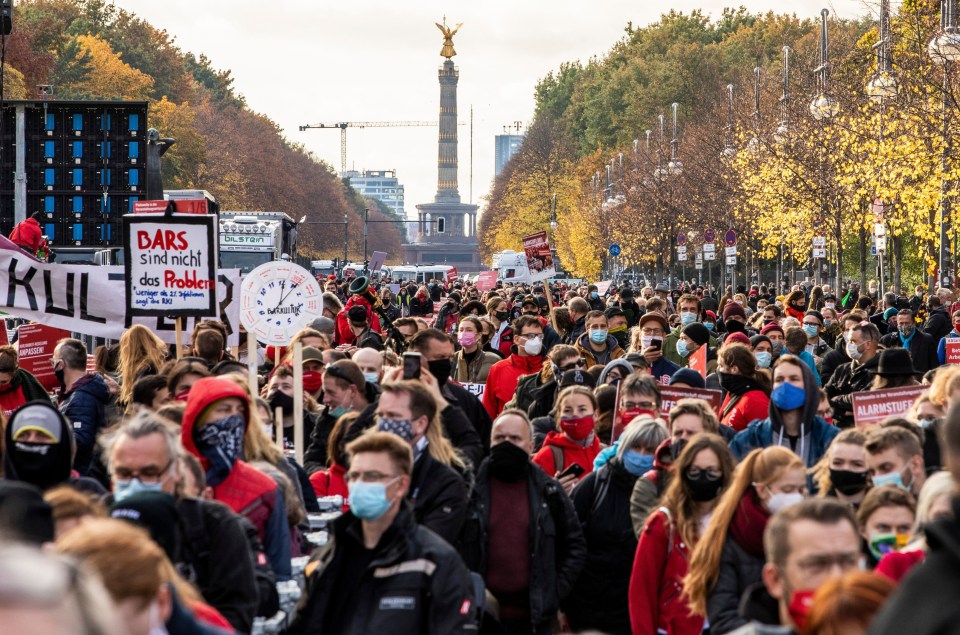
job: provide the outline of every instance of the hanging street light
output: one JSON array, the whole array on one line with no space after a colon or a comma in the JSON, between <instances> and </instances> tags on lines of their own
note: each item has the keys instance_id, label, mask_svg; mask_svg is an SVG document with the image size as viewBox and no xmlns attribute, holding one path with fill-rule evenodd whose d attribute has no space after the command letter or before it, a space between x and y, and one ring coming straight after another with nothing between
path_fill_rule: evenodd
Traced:
<instances>
[{"instance_id":1,"label":"hanging street light","mask_svg":"<svg viewBox=\"0 0 960 635\"><path fill-rule=\"evenodd\" d=\"M819 48L820 58L820 64L814 71L817 77L817 86L818 92L811 103L809 108L812 116L818 121L831 118L838 114L840 109L837 101L829 93L829 46L827 20L829 12L825 7L821 12L821 31Z\"/></svg>"},{"instance_id":2,"label":"hanging street light","mask_svg":"<svg viewBox=\"0 0 960 635\"><path fill-rule=\"evenodd\" d=\"M877 67L876 71L867 84L866 91L871 100L876 103L881 103L885 100L897 98L899 90L898 78L892 69L892 51L889 18L889 0L880 0L880 11L879 40L874 46Z\"/></svg>"},{"instance_id":3,"label":"hanging street light","mask_svg":"<svg viewBox=\"0 0 960 635\"><path fill-rule=\"evenodd\" d=\"M734 145L734 135L735 119L734 108L733 87L732 83L727 85L728 107L728 123L726 129L725 147L720 155L725 158L731 158L736 155L736 149Z\"/></svg>"},{"instance_id":4,"label":"hanging street light","mask_svg":"<svg viewBox=\"0 0 960 635\"><path fill-rule=\"evenodd\" d=\"M789 46L784 46L782 50L783 52L783 91L780 100L780 123L774 134L775 143L782 144L786 143L789 132L788 124L789 76L789 55L791 50Z\"/></svg>"}]
</instances>

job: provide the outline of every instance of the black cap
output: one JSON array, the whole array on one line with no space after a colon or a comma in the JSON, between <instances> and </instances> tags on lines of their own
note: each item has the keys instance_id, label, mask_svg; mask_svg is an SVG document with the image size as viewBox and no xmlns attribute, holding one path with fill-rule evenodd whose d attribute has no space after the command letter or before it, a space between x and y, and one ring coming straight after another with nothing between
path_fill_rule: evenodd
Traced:
<instances>
[{"instance_id":1,"label":"black cap","mask_svg":"<svg viewBox=\"0 0 960 635\"><path fill-rule=\"evenodd\" d=\"M151 537L166 553L171 560L175 560L178 555L178 533L177 528L179 515L177 510L175 498L170 494L158 491L141 491L129 496L121 502L115 502L111 507L111 516L145 528L149 532Z\"/></svg>"},{"instance_id":2,"label":"black cap","mask_svg":"<svg viewBox=\"0 0 960 635\"><path fill-rule=\"evenodd\" d=\"M580 369L572 369L564 372L561 377L559 383L559 388L564 388L570 386L585 386L593 389L596 385L596 379L589 373Z\"/></svg>"},{"instance_id":3,"label":"black cap","mask_svg":"<svg viewBox=\"0 0 960 635\"><path fill-rule=\"evenodd\" d=\"M699 345L705 345L709 340L710 335L708 330L702 323L694 322L684 328L682 333Z\"/></svg>"}]
</instances>

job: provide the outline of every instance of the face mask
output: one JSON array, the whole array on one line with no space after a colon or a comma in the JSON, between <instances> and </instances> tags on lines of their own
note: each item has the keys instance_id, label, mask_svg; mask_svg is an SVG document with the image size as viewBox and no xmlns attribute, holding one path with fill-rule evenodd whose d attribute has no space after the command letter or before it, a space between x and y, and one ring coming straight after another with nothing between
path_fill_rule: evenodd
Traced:
<instances>
[{"instance_id":1,"label":"face mask","mask_svg":"<svg viewBox=\"0 0 960 635\"><path fill-rule=\"evenodd\" d=\"M542 341L540 337L532 337L527 339L524 345L524 352L530 356L538 356L542 350Z\"/></svg>"},{"instance_id":2,"label":"face mask","mask_svg":"<svg viewBox=\"0 0 960 635\"><path fill-rule=\"evenodd\" d=\"M802 502L804 499L804 495L798 492L792 493L781 493L773 494L766 503L767 508L771 514L775 514L779 511L785 508Z\"/></svg>"},{"instance_id":3,"label":"face mask","mask_svg":"<svg viewBox=\"0 0 960 635\"><path fill-rule=\"evenodd\" d=\"M846 346L846 353L852 360L857 361L861 359L863 354L859 349L858 345L850 341Z\"/></svg>"},{"instance_id":4,"label":"face mask","mask_svg":"<svg viewBox=\"0 0 960 635\"><path fill-rule=\"evenodd\" d=\"M627 326L621 326L615 328L608 331L609 335L614 336L618 343L621 348L625 348L629 345L628 339Z\"/></svg>"},{"instance_id":5,"label":"face mask","mask_svg":"<svg viewBox=\"0 0 960 635\"><path fill-rule=\"evenodd\" d=\"M686 340L678 339L676 346L676 353L685 359L690 353Z\"/></svg>"},{"instance_id":6,"label":"face mask","mask_svg":"<svg viewBox=\"0 0 960 635\"><path fill-rule=\"evenodd\" d=\"M602 344L606 342L608 331L604 329L595 329L590 331L589 336L590 340L595 344Z\"/></svg>"},{"instance_id":7,"label":"face mask","mask_svg":"<svg viewBox=\"0 0 960 635\"><path fill-rule=\"evenodd\" d=\"M176 394L173 398L174 401L181 402L185 403L187 401L189 393L189 388Z\"/></svg>"},{"instance_id":8,"label":"face mask","mask_svg":"<svg viewBox=\"0 0 960 635\"><path fill-rule=\"evenodd\" d=\"M622 459L623 464L628 473L634 476L639 477L652 469L654 461L654 456L647 454L643 454L635 450L630 449L624 452Z\"/></svg>"},{"instance_id":9,"label":"face mask","mask_svg":"<svg viewBox=\"0 0 960 635\"><path fill-rule=\"evenodd\" d=\"M268 401L271 413L275 412L276 408L281 408L284 415L292 415L294 407L294 401L292 396L286 394L279 390L277 390L269 396Z\"/></svg>"},{"instance_id":10,"label":"face mask","mask_svg":"<svg viewBox=\"0 0 960 635\"><path fill-rule=\"evenodd\" d=\"M827 302L824 304L825 308L834 309L835 309L835 303L833 302Z\"/></svg>"},{"instance_id":11,"label":"face mask","mask_svg":"<svg viewBox=\"0 0 960 635\"><path fill-rule=\"evenodd\" d=\"M17 441L12 444L12 449L8 449L10 459L20 480L35 485L43 490L67 481L71 473L71 461L69 443L47 444Z\"/></svg>"},{"instance_id":12,"label":"face mask","mask_svg":"<svg viewBox=\"0 0 960 635\"><path fill-rule=\"evenodd\" d=\"M774 388L771 394L771 400L775 406L782 410L795 410L804 406L806 399L806 395L805 390L787 382L783 382Z\"/></svg>"},{"instance_id":13,"label":"face mask","mask_svg":"<svg viewBox=\"0 0 960 635\"><path fill-rule=\"evenodd\" d=\"M647 415L655 417L656 415L653 411L639 408L634 408L632 409L624 410L621 415L621 420L624 427L628 426L634 419L642 415Z\"/></svg>"},{"instance_id":14,"label":"face mask","mask_svg":"<svg viewBox=\"0 0 960 635\"><path fill-rule=\"evenodd\" d=\"M503 322L509 319L510 315L508 311L501 311L499 312L495 312L494 314L497 319L502 322Z\"/></svg>"},{"instance_id":15,"label":"face mask","mask_svg":"<svg viewBox=\"0 0 960 635\"><path fill-rule=\"evenodd\" d=\"M658 336L652 336L642 335L641 338L641 347L645 349L646 348L652 345L653 341L658 341L662 343L663 338Z\"/></svg>"},{"instance_id":16,"label":"face mask","mask_svg":"<svg viewBox=\"0 0 960 635\"><path fill-rule=\"evenodd\" d=\"M503 441L491 447L490 451L489 468L492 477L502 482L516 482L524 478L527 474L529 462L529 457L526 451L510 442Z\"/></svg>"},{"instance_id":17,"label":"face mask","mask_svg":"<svg viewBox=\"0 0 960 635\"><path fill-rule=\"evenodd\" d=\"M918 421L918 425L923 429L925 429L931 426L936 422L936 418L920 418Z\"/></svg>"},{"instance_id":18,"label":"face mask","mask_svg":"<svg viewBox=\"0 0 960 635\"><path fill-rule=\"evenodd\" d=\"M230 473L236 461L242 456L244 431L246 420L244 414L236 414L215 420L194 431L195 440L198 451L208 461L210 465L206 472L206 481L208 485L215 487L224 481Z\"/></svg>"},{"instance_id":19,"label":"face mask","mask_svg":"<svg viewBox=\"0 0 960 635\"><path fill-rule=\"evenodd\" d=\"M355 516L364 520L375 520L381 517L390 509L392 502L387 498L386 490L389 485L397 481L398 477L386 483L368 483L360 481L355 481L348 484L350 512Z\"/></svg>"},{"instance_id":20,"label":"face mask","mask_svg":"<svg viewBox=\"0 0 960 635\"><path fill-rule=\"evenodd\" d=\"M767 351L761 351L759 352L755 352L754 355L756 361L759 368L769 368L772 362L772 353Z\"/></svg>"},{"instance_id":21,"label":"face mask","mask_svg":"<svg viewBox=\"0 0 960 635\"><path fill-rule=\"evenodd\" d=\"M740 332L744 331L744 324L738 320L734 319L729 319L724 322L724 325L728 333Z\"/></svg>"},{"instance_id":22,"label":"face mask","mask_svg":"<svg viewBox=\"0 0 960 635\"><path fill-rule=\"evenodd\" d=\"M705 472L701 472L699 476L695 479L691 478L685 473L683 477L691 492L691 498L696 502L706 502L716 499L723 486L723 478L710 479Z\"/></svg>"},{"instance_id":23,"label":"face mask","mask_svg":"<svg viewBox=\"0 0 960 635\"><path fill-rule=\"evenodd\" d=\"M598 299L599 297L599 296L598 292L591 292L590 295L591 299Z\"/></svg>"},{"instance_id":24,"label":"face mask","mask_svg":"<svg viewBox=\"0 0 960 635\"><path fill-rule=\"evenodd\" d=\"M856 495L865 490L867 485L867 472L855 472L847 470L838 470L831 468L829 471L830 481L834 488L841 494L848 496Z\"/></svg>"},{"instance_id":25,"label":"face mask","mask_svg":"<svg viewBox=\"0 0 960 635\"><path fill-rule=\"evenodd\" d=\"M145 491L156 492L162 491L163 484L162 480L156 483L143 483L137 478L126 480L114 480L114 500L119 503L133 495Z\"/></svg>"},{"instance_id":26,"label":"face mask","mask_svg":"<svg viewBox=\"0 0 960 635\"><path fill-rule=\"evenodd\" d=\"M364 372L363 375L366 382L374 385L378 384L379 378L379 373L375 372Z\"/></svg>"},{"instance_id":27,"label":"face mask","mask_svg":"<svg viewBox=\"0 0 960 635\"><path fill-rule=\"evenodd\" d=\"M383 298L382 301L383 305L389 307L392 301L390 298Z\"/></svg>"},{"instance_id":28,"label":"face mask","mask_svg":"<svg viewBox=\"0 0 960 635\"><path fill-rule=\"evenodd\" d=\"M328 408L328 414L335 419L337 419L351 410L351 408L342 406L338 406L331 409Z\"/></svg>"},{"instance_id":29,"label":"face mask","mask_svg":"<svg viewBox=\"0 0 960 635\"><path fill-rule=\"evenodd\" d=\"M868 544L869 551L874 558L879 561L885 555L897 551L908 544L911 536L907 534L889 533L875 533L870 536Z\"/></svg>"},{"instance_id":30,"label":"face mask","mask_svg":"<svg viewBox=\"0 0 960 635\"><path fill-rule=\"evenodd\" d=\"M835 321L831 318L825 318L824 322L824 326L827 328L831 327Z\"/></svg>"},{"instance_id":31,"label":"face mask","mask_svg":"<svg viewBox=\"0 0 960 635\"><path fill-rule=\"evenodd\" d=\"M890 485L895 486L905 491L910 491L910 487L903 482L902 472L892 472L892 473L881 475L874 475L872 479L874 487L880 487Z\"/></svg>"},{"instance_id":32,"label":"face mask","mask_svg":"<svg viewBox=\"0 0 960 635\"><path fill-rule=\"evenodd\" d=\"M317 393L322 387L322 373L315 371L310 371L308 372L304 372L302 377L303 379L302 383L304 390L310 393Z\"/></svg>"},{"instance_id":33,"label":"face mask","mask_svg":"<svg viewBox=\"0 0 960 635\"><path fill-rule=\"evenodd\" d=\"M809 613L812 608L815 590L812 589L808 590L799 590L794 592L788 605L788 612L791 619L798 628L802 630L806 622Z\"/></svg>"},{"instance_id":34,"label":"face mask","mask_svg":"<svg viewBox=\"0 0 960 635\"><path fill-rule=\"evenodd\" d=\"M712 322L703 322L704 326L706 327L708 331L713 331L715 327L714 323Z\"/></svg>"},{"instance_id":35,"label":"face mask","mask_svg":"<svg viewBox=\"0 0 960 635\"><path fill-rule=\"evenodd\" d=\"M437 380L439 387L443 387L448 381L452 368L452 361L449 359L441 359L428 362L428 370Z\"/></svg>"},{"instance_id":36,"label":"face mask","mask_svg":"<svg viewBox=\"0 0 960 635\"><path fill-rule=\"evenodd\" d=\"M683 327L685 327L695 322L697 318L697 314L690 312L681 312L680 315L680 322Z\"/></svg>"},{"instance_id":37,"label":"face mask","mask_svg":"<svg viewBox=\"0 0 960 635\"><path fill-rule=\"evenodd\" d=\"M467 348L473 347L477 342L477 337L475 333L471 332L461 332L458 337L458 341L462 347Z\"/></svg>"},{"instance_id":38,"label":"face mask","mask_svg":"<svg viewBox=\"0 0 960 635\"><path fill-rule=\"evenodd\" d=\"M377 427L378 431L387 432L397 435L409 443L414 439L414 432L411 419L390 419L381 417L377 421Z\"/></svg>"},{"instance_id":39,"label":"face mask","mask_svg":"<svg viewBox=\"0 0 960 635\"><path fill-rule=\"evenodd\" d=\"M570 417L561 419L560 424L561 430L569 437L574 440L579 441L587 439L594 431L595 423L593 415L581 417Z\"/></svg>"},{"instance_id":40,"label":"face mask","mask_svg":"<svg viewBox=\"0 0 960 635\"><path fill-rule=\"evenodd\" d=\"M816 337L819 333L819 327L815 325L809 324L803 324L802 328L805 334L809 337Z\"/></svg>"},{"instance_id":41,"label":"face mask","mask_svg":"<svg viewBox=\"0 0 960 635\"><path fill-rule=\"evenodd\" d=\"M844 332L842 334L843 337L845 342L849 343L852 337L852 329Z\"/></svg>"},{"instance_id":42,"label":"face mask","mask_svg":"<svg viewBox=\"0 0 960 635\"><path fill-rule=\"evenodd\" d=\"M901 326L898 326L898 331L903 337L907 337L911 336L915 329L915 325L905 325Z\"/></svg>"},{"instance_id":43,"label":"face mask","mask_svg":"<svg viewBox=\"0 0 960 635\"><path fill-rule=\"evenodd\" d=\"M772 340L771 342L772 354L778 356L783 353L784 347L784 342L778 340L776 341Z\"/></svg>"},{"instance_id":44,"label":"face mask","mask_svg":"<svg viewBox=\"0 0 960 635\"><path fill-rule=\"evenodd\" d=\"M63 366L54 369L54 373L56 378L58 382L61 386L65 386L65 382L64 367Z\"/></svg>"}]
</instances>

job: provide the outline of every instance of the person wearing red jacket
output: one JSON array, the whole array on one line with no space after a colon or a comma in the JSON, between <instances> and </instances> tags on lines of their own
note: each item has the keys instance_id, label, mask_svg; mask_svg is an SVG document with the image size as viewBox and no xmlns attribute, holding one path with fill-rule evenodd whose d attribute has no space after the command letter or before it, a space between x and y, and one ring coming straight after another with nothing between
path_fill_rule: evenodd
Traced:
<instances>
[{"instance_id":1,"label":"person wearing red jacket","mask_svg":"<svg viewBox=\"0 0 960 635\"><path fill-rule=\"evenodd\" d=\"M382 333L380 320L373 308L380 300L369 292L369 280L365 275L357 278L350 284L349 289L351 295L341 311L337 313L334 337L334 344L339 345L356 345L358 334L350 326L349 312L352 307L360 305L366 312L366 324L369 329L377 333Z\"/></svg>"},{"instance_id":2,"label":"person wearing red jacket","mask_svg":"<svg viewBox=\"0 0 960 635\"><path fill-rule=\"evenodd\" d=\"M250 466L241 459L246 428L250 423L251 409L247 395L243 388L235 382L221 377L205 377L194 383L188 396L181 427L181 441L185 450L198 458L205 471L206 484L213 488L213 497L249 520L256 527L271 567L279 580L291 579L291 546L283 493L272 478Z\"/></svg>"},{"instance_id":3,"label":"person wearing red jacket","mask_svg":"<svg viewBox=\"0 0 960 635\"><path fill-rule=\"evenodd\" d=\"M682 580L687 573L687 565L692 549L701 536L703 523L711 514L722 492L732 480L735 463L725 441L717 435L702 433L693 437L681 453L675 464L677 477L672 480L658 509L649 516L638 542L631 574L628 599L631 628L634 634L668 633L672 635L698 635L703 631L704 617L692 614L683 594Z\"/></svg>"},{"instance_id":4,"label":"person wearing red jacket","mask_svg":"<svg viewBox=\"0 0 960 635\"><path fill-rule=\"evenodd\" d=\"M31 255L35 256L44 242L42 230L38 218L40 214L38 212L17 224L12 231L9 237L12 242Z\"/></svg>"},{"instance_id":5,"label":"person wearing red jacket","mask_svg":"<svg viewBox=\"0 0 960 635\"><path fill-rule=\"evenodd\" d=\"M561 391L558 396L555 410L557 414L557 430L548 433L541 448L534 456L533 462L540 466L548 475L555 477L569 494L580 479L593 470L594 460L600 452L600 443L595 432L595 414L598 407L597 399L589 388L581 386L571 386ZM573 464L579 465L584 470L577 475L570 474L558 479L560 474Z\"/></svg>"},{"instance_id":6,"label":"person wearing red jacket","mask_svg":"<svg viewBox=\"0 0 960 635\"><path fill-rule=\"evenodd\" d=\"M493 365L488 373L486 385L483 395L483 404L491 419L495 419L514 396L519 377L540 372L543 362L543 328L536 317L522 316L513 321L513 330L517 333L516 342L509 357Z\"/></svg>"},{"instance_id":7,"label":"person wearing red jacket","mask_svg":"<svg viewBox=\"0 0 960 635\"><path fill-rule=\"evenodd\" d=\"M730 427L737 432L745 429L752 421L766 418L769 413L769 404L770 380L766 374L757 368L756 359L750 348L738 343L724 345L719 351L717 371L721 387L727 392L719 412L720 423Z\"/></svg>"}]
</instances>

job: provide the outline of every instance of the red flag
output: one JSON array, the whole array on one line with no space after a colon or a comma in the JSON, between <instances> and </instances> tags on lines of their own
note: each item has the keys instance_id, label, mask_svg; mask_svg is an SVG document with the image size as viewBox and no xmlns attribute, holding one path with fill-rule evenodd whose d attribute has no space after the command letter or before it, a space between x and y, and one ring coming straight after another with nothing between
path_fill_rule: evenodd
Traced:
<instances>
[{"instance_id":1,"label":"red flag","mask_svg":"<svg viewBox=\"0 0 960 635\"><path fill-rule=\"evenodd\" d=\"M707 372L707 346L705 343L690 355L688 367L699 372L706 380Z\"/></svg>"}]
</instances>

